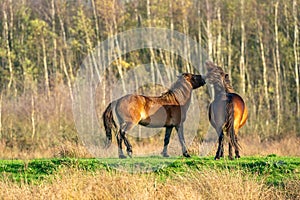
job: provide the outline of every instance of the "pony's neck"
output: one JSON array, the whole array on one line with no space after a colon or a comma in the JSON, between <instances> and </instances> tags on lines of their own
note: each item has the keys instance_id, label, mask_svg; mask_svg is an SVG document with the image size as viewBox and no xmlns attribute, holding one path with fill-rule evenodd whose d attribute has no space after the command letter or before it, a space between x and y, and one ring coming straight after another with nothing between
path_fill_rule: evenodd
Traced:
<instances>
[{"instance_id":1,"label":"pony's neck","mask_svg":"<svg viewBox=\"0 0 300 200\"><path fill-rule=\"evenodd\" d=\"M213 89L215 93L215 94L227 92L225 88L223 87L218 86L220 85L215 84L213 85Z\"/></svg>"},{"instance_id":2,"label":"pony's neck","mask_svg":"<svg viewBox=\"0 0 300 200\"><path fill-rule=\"evenodd\" d=\"M191 96L192 90L193 90L190 84L185 81L183 82L178 83L180 84L176 84L170 89L175 98L180 105L184 105L188 103L189 103Z\"/></svg>"},{"instance_id":3,"label":"pony's neck","mask_svg":"<svg viewBox=\"0 0 300 200\"><path fill-rule=\"evenodd\" d=\"M214 83L213 88L215 94L221 93L225 93L223 92L228 93L234 93L234 91L232 87L231 86L225 87L219 85L219 84L215 84Z\"/></svg>"}]
</instances>

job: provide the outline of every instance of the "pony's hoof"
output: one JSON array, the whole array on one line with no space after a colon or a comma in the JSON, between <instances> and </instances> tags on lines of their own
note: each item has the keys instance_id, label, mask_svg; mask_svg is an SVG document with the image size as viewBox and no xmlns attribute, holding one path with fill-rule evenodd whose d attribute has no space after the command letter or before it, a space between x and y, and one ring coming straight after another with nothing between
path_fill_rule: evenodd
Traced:
<instances>
[{"instance_id":1,"label":"pony's hoof","mask_svg":"<svg viewBox=\"0 0 300 200\"><path fill-rule=\"evenodd\" d=\"M132 152L128 152L128 155L131 159L132 157Z\"/></svg>"},{"instance_id":2,"label":"pony's hoof","mask_svg":"<svg viewBox=\"0 0 300 200\"><path fill-rule=\"evenodd\" d=\"M215 157L214 160L220 160L220 157Z\"/></svg>"},{"instance_id":3,"label":"pony's hoof","mask_svg":"<svg viewBox=\"0 0 300 200\"><path fill-rule=\"evenodd\" d=\"M127 157L124 155L119 155L120 160L121 159L125 159Z\"/></svg>"},{"instance_id":4,"label":"pony's hoof","mask_svg":"<svg viewBox=\"0 0 300 200\"><path fill-rule=\"evenodd\" d=\"M183 156L187 158L188 158L192 157L186 152L182 154L184 155Z\"/></svg>"},{"instance_id":5,"label":"pony's hoof","mask_svg":"<svg viewBox=\"0 0 300 200\"><path fill-rule=\"evenodd\" d=\"M239 155L234 157L237 159L241 158L240 157Z\"/></svg>"},{"instance_id":6,"label":"pony's hoof","mask_svg":"<svg viewBox=\"0 0 300 200\"><path fill-rule=\"evenodd\" d=\"M233 160L235 159L231 156L229 156L229 160Z\"/></svg>"},{"instance_id":7,"label":"pony's hoof","mask_svg":"<svg viewBox=\"0 0 300 200\"><path fill-rule=\"evenodd\" d=\"M162 152L161 154L162 156L168 158L166 157L171 157L165 152Z\"/></svg>"}]
</instances>

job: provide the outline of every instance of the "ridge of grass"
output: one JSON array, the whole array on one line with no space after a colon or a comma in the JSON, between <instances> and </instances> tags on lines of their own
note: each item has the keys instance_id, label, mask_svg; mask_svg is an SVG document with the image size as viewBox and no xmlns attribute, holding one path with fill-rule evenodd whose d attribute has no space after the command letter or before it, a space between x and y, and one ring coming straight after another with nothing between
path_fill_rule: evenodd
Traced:
<instances>
[{"instance_id":1,"label":"ridge of grass","mask_svg":"<svg viewBox=\"0 0 300 200\"><path fill-rule=\"evenodd\" d=\"M266 157L253 156L249 157L243 157L240 159L234 160L222 159L217 161L213 160L213 157L199 157L195 156L191 158L176 157L164 158L156 156L144 157L138 157L130 159L106 158L98 159L94 158L88 159L66 158L41 159L27 160L0 160L0 180L7 180L15 182L38 183L41 181L50 179L60 170L65 168L82 170L89 172L94 172L100 170L105 170L113 173L120 171L119 173L154 173L162 180L175 174L186 173L192 170L204 171L209 169L216 170L241 171L244 173L249 173L255 175L260 179L262 179L268 184L278 186L283 185L286 180L300 179L300 157L279 157L275 155L270 155Z\"/></svg>"}]
</instances>

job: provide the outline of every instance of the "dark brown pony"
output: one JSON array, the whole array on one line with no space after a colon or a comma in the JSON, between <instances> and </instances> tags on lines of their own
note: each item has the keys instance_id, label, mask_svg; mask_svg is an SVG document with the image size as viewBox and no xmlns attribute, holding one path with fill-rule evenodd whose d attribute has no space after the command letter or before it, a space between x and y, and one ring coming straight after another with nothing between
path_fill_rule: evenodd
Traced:
<instances>
[{"instance_id":1,"label":"dark brown pony","mask_svg":"<svg viewBox=\"0 0 300 200\"><path fill-rule=\"evenodd\" d=\"M167 149L169 142L172 129L175 127L177 131L180 143L182 148L183 156L190 157L187 151L183 131L183 124L186 118L186 113L190 104L192 90L204 85L205 82L201 75L196 75L187 73L183 73L167 92L157 97L149 97L147 96L130 94L122 97L117 100L110 103L103 114L103 120L107 138L106 145L107 149L111 145L112 137L112 129L117 127L118 124L119 129L116 134L118 148L119 158L126 158L122 149L123 140L126 146L128 155L132 157L132 147L126 136L126 132L133 128L137 124L151 128L166 127L164 142L164 147L162 153L163 157L168 157Z\"/></svg>"},{"instance_id":2,"label":"dark brown pony","mask_svg":"<svg viewBox=\"0 0 300 200\"><path fill-rule=\"evenodd\" d=\"M238 131L241 127L245 124L248 117L248 112L246 106L242 97L235 93L232 87L229 79L228 74L224 73L222 68L209 61L206 64L207 73L205 79L207 83L213 85L213 100L209 107L209 120L211 124L215 129L219 136L218 143L218 149L216 153L215 160L219 159L224 156L223 143L224 138L224 134L230 137L229 144L229 158L233 160L232 151L232 145L235 149L235 157L240 158L239 150L240 146L239 146L237 137Z\"/></svg>"}]
</instances>

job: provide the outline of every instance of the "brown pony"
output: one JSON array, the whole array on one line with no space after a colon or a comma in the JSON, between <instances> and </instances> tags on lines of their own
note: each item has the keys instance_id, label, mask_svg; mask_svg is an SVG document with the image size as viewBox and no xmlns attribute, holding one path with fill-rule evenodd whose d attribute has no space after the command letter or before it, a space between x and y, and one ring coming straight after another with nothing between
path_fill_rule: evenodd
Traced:
<instances>
[{"instance_id":1,"label":"brown pony","mask_svg":"<svg viewBox=\"0 0 300 200\"><path fill-rule=\"evenodd\" d=\"M229 144L229 158L233 160L232 151L232 145L235 149L235 157L240 158L239 150L240 146L239 146L237 137L238 131L241 127L245 124L248 117L248 112L245 104L241 96L235 93L230 83L229 79L228 74L224 73L222 68L209 61L205 64L208 71L206 75L205 79L207 83L213 85L213 101L209 107L209 120L211 124L215 129L219 136L218 143L218 149L216 153L215 160L219 159L224 156L223 144L224 134L230 137Z\"/></svg>"},{"instance_id":2,"label":"brown pony","mask_svg":"<svg viewBox=\"0 0 300 200\"><path fill-rule=\"evenodd\" d=\"M183 124L186 118L186 113L190 104L192 90L204 85L205 82L201 75L196 75L187 73L183 73L167 92L157 97L149 97L147 96L130 94L122 97L117 100L110 103L103 114L103 121L106 133L107 140L106 143L106 149L111 145L112 137L112 129L116 127L116 121L120 131L117 131L116 135L118 146L118 150L119 158L126 158L122 149L122 141L124 140L127 150L128 155L132 157L132 147L126 136L126 132L133 128L137 124L151 128L166 127L164 142L164 147L162 153L163 157L168 157L167 149L169 142L172 129L175 127L177 131L180 143L182 148L183 156L190 157L187 151L183 131Z\"/></svg>"}]
</instances>

